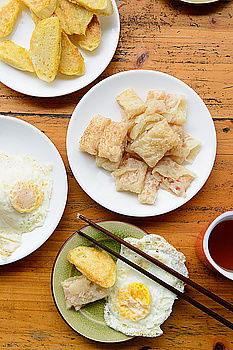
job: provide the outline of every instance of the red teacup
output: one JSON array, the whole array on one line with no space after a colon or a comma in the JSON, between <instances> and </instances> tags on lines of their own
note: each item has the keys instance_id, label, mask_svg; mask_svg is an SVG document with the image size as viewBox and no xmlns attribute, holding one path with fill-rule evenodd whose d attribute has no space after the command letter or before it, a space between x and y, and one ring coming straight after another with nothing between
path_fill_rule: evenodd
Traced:
<instances>
[{"instance_id":1,"label":"red teacup","mask_svg":"<svg viewBox=\"0 0 233 350\"><path fill-rule=\"evenodd\" d=\"M196 251L197 255L201 261L211 269L232 280L233 280L233 211L228 211L219 216L213 221L205 228L201 232L198 236L196 242Z\"/></svg>"}]
</instances>

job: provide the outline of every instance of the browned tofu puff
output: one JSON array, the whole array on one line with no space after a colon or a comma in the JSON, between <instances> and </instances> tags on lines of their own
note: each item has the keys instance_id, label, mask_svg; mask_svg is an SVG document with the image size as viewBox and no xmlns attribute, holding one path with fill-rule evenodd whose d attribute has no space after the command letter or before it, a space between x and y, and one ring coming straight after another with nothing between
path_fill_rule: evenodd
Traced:
<instances>
[{"instance_id":1,"label":"browned tofu puff","mask_svg":"<svg viewBox=\"0 0 233 350\"><path fill-rule=\"evenodd\" d=\"M154 125L151 129L147 130L141 132L129 147L131 151L133 151L139 155L150 167L154 167L160 159L162 159L166 152L177 144L179 140L177 134L173 132L172 128L169 125L166 119L158 122L154 124Z\"/></svg>"},{"instance_id":2,"label":"browned tofu puff","mask_svg":"<svg viewBox=\"0 0 233 350\"><path fill-rule=\"evenodd\" d=\"M100 115L95 115L91 120L88 126L85 130L82 137L81 138L79 143L79 147L82 152L86 152L93 155L97 155L98 151L98 148L100 140L106 126L111 122L110 119L108 119Z\"/></svg>"},{"instance_id":3,"label":"browned tofu puff","mask_svg":"<svg viewBox=\"0 0 233 350\"><path fill-rule=\"evenodd\" d=\"M8 36L12 31L20 9L20 4L18 0L10 0L9 3L4 6L0 7L0 38L2 38Z\"/></svg>"},{"instance_id":4,"label":"browned tofu puff","mask_svg":"<svg viewBox=\"0 0 233 350\"><path fill-rule=\"evenodd\" d=\"M91 281L105 288L109 288L113 286L115 282L116 278L116 265L111 256L104 251L100 251L100 250L92 247L80 246L75 248L68 252L67 259L70 262L75 265L78 270Z\"/></svg>"},{"instance_id":5,"label":"browned tofu puff","mask_svg":"<svg viewBox=\"0 0 233 350\"><path fill-rule=\"evenodd\" d=\"M123 162L117 170L112 173L112 176L115 178L116 182L116 190L119 191L127 191L137 193L139 194L142 191L147 170L147 166L144 162L131 158L129 158Z\"/></svg>"},{"instance_id":6,"label":"browned tofu puff","mask_svg":"<svg viewBox=\"0 0 233 350\"><path fill-rule=\"evenodd\" d=\"M72 43L68 37L64 32L62 32L61 43L61 58L59 68L59 72L63 74L80 76L84 74L85 70L85 66L84 59L81 54L78 50L76 46L72 44Z\"/></svg>"},{"instance_id":7,"label":"browned tofu puff","mask_svg":"<svg viewBox=\"0 0 233 350\"><path fill-rule=\"evenodd\" d=\"M134 90L132 89L128 89L120 93L116 98L116 99L118 103L122 108L125 114L129 120L132 119L141 114L146 110L146 105L142 99L138 96L136 94Z\"/></svg>"},{"instance_id":8,"label":"browned tofu puff","mask_svg":"<svg viewBox=\"0 0 233 350\"><path fill-rule=\"evenodd\" d=\"M155 178L149 170L146 175L144 185L142 191L138 196L139 202L144 204L148 204L150 205L154 204L157 197L157 193L161 182L156 179Z\"/></svg>"},{"instance_id":9,"label":"browned tofu puff","mask_svg":"<svg viewBox=\"0 0 233 350\"><path fill-rule=\"evenodd\" d=\"M102 137L101 137L98 149L98 156L101 157L105 158L111 161L112 162L117 162L121 160L124 148L126 136L128 128L128 124L123 122L117 122L111 121L104 130Z\"/></svg>"}]
</instances>

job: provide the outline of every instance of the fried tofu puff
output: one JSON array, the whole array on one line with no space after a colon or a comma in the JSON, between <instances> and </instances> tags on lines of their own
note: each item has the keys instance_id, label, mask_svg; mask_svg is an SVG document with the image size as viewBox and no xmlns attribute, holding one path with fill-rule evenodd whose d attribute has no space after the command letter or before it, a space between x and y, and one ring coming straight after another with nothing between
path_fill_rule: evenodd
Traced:
<instances>
[{"instance_id":1,"label":"fried tofu puff","mask_svg":"<svg viewBox=\"0 0 233 350\"><path fill-rule=\"evenodd\" d=\"M109 288L113 286L115 282L116 278L116 265L110 255L105 252L93 247L80 246L73 249L68 252L67 259L70 263L74 264L79 271L91 281L105 288Z\"/></svg>"}]
</instances>

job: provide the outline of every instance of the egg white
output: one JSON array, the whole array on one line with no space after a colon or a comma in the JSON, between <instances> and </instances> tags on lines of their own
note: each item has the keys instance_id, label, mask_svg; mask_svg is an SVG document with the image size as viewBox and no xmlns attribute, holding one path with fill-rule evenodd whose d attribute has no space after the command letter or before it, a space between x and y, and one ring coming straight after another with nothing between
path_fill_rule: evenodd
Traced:
<instances>
[{"instance_id":1,"label":"egg white","mask_svg":"<svg viewBox=\"0 0 233 350\"><path fill-rule=\"evenodd\" d=\"M8 256L20 245L21 240L21 236L23 233L33 231L35 228L43 225L48 212L52 189L52 169L51 165L41 165L34 159L27 155L21 156L10 156L4 153L0 153L0 254ZM37 185L43 190L44 198L41 205L30 213L21 213L15 210L12 205L9 197L11 188L19 181L27 182L31 181Z\"/></svg>"},{"instance_id":2,"label":"egg white","mask_svg":"<svg viewBox=\"0 0 233 350\"><path fill-rule=\"evenodd\" d=\"M155 337L161 335L163 332L159 326L168 318L172 311L172 306L177 296L166 289L118 259L117 264L117 279L115 284L110 290L109 296L105 305L104 316L106 324L112 328L125 334L131 336L140 336ZM134 282L140 282L145 284L149 290L151 298L150 310L148 314L145 318L135 321L126 319L118 312L117 297L119 290ZM185 264L185 256L179 252L162 237L157 235L152 234L145 236L141 239L130 238L124 239L128 242L183 274L187 277L188 273ZM122 245L121 250L121 254L143 268L181 291L184 291L184 283L138 255Z\"/></svg>"}]
</instances>

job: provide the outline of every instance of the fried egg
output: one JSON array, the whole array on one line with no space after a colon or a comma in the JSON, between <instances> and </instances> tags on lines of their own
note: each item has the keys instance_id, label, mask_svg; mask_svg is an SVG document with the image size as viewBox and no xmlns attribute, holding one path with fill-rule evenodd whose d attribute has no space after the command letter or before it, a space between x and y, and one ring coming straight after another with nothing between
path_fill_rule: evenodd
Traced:
<instances>
[{"instance_id":1,"label":"fried egg","mask_svg":"<svg viewBox=\"0 0 233 350\"><path fill-rule=\"evenodd\" d=\"M0 256L10 256L19 246L21 242L21 237L23 233L33 231L35 228L43 225L48 212L52 189L52 169L51 165L41 165L34 159L27 155L21 156L11 156L4 153L0 153Z\"/></svg>"},{"instance_id":2,"label":"fried egg","mask_svg":"<svg viewBox=\"0 0 233 350\"><path fill-rule=\"evenodd\" d=\"M174 301L177 297L171 292L150 279L118 259L117 264L117 276L115 285L110 290L108 298L105 305L104 314L105 321L108 326L129 336L139 336L156 337L163 333L160 326L171 314ZM188 272L185 263L185 256L168 243L163 237L153 234L144 236L142 239L128 238L124 239L133 245L184 275L188 277ZM184 283L127 248L122 245L120 254L179 290L184 292Z\"/></svg>"}]
</instances>

